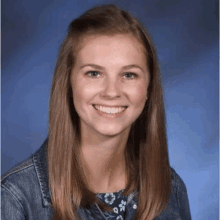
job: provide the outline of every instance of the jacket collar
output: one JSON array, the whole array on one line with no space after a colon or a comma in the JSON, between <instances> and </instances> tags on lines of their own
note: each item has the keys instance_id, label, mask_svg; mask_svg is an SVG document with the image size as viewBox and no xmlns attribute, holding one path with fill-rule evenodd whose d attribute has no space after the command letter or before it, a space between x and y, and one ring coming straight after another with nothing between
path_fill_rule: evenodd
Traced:
<instances>
[{"instance_id":1,"label":"jacket collar","mask_svg":"<svg viewBox=\"0 0 220 220\"><path fill-rule=\"evenodd\" d=\"M47 138L45 141L39 149L34 153L33 157L33 161L36 171L39 182L42 195L43 201L44 206L52 206L51 199L51 192L49 187L48 176L47 156L47 140L48 142Z\"/></svg>"}]
</instances>

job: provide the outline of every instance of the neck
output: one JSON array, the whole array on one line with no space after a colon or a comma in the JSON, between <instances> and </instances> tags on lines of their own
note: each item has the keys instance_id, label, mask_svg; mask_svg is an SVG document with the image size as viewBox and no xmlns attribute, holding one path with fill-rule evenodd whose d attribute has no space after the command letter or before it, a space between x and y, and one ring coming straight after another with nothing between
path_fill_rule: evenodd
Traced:
<instances>
[{"instance_id":1,"label":"neck","mask_svg":"<svg viewBox=\"0 0 220 220\"><path fill-rule=\"evenodd\" d=\"M129 134L125 134L127 135L108 138L102 141L98 141L91 138L89 142L84 139L81 144L81 159L86 178L92 191L96 193L105 192L112 192L126 188L126 172L125 153L125 149L127 141L128 135Z\"/></svg>"}]
</instances>

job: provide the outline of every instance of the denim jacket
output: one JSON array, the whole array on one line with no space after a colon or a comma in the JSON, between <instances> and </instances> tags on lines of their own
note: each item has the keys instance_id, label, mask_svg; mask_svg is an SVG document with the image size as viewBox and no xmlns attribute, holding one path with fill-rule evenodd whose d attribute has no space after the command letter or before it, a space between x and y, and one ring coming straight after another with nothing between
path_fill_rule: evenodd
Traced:
<instances>
[{"instance_id":1,"label":"denim jacket","mask_svg":"<svg viewBox=\"0 0 220 220\"><path fill-rule=\"evenodd\" d=\"M4 220L52 220L53 209L51 203L50 189L48 183L46 152L46 146L47 142L45 141L43 145L33 154L23 161L19 163L1 176L1 219ZM171 191L169 203L168 202L167 208L154 220L191 220L191 216L190 212L189 203L186 186L181 178L171 166L172 174ZM138 196L138 192L129 194L125 210L125 220L131 220L135 213L138 203L137 198ZM105 218L100 210L94 206L95 210L92 215L88 209L80 208L78 211L83 220L104 220Z\"/></svg>"}]
</instances>

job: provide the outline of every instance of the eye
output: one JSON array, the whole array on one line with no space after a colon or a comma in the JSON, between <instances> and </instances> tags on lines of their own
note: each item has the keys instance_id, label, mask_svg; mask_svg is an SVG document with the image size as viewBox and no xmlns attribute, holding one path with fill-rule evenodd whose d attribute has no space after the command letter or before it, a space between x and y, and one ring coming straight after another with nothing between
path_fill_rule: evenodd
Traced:
<instances>
[{"instance_id":1,"label":"eye","mask_svg":"<svg viewBox=\"0 0 220 220\"><path fill-rule=\"evenodd\" d=\"M101 74L97 71L89 71L84 75L90 75L90 77L95 78L96 76L94 75L99 74Z\"/></svg>"},{"instance_id":2,"label":"eye","mask_svg":"<svg viewBox=\"0 0 220 220\"><path fill-rule=\"evenodd\" d=\"M123 75L130 76L125 78L129 79L127 80L132 80L137 78L138 76L138 75L132 72L127 72ZM89 77L93 78L97 78L98 74L100 75L100 72L96 71L89 71L84 75L89 75Z\"/></svg>"},{"instance_id":3,"label":"eye","mask_svg":"<svg viewBox=\"0 0 220 220\"><path fill-rule=\"evenodd\" d=\"M139 76L137 74L130 72L128 72L123 75L134 76L132 78L130 77L125 77L129 80L131 80L137 78Z\"/></svg>"}]
</instances>

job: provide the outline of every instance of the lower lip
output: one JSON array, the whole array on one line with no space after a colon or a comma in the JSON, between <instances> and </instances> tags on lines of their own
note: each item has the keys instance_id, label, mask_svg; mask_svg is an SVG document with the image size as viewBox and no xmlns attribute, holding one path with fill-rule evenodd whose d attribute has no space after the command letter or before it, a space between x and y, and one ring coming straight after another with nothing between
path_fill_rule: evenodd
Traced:
<instances>
[{"instance_id":1,"label":"lower lip","mask_svg":"<svg viewBox=\"0 0 220 220\"><path fill-rule=\"evenodd\" d=\"M122 112L120 113L108 113L102 112L98 110L93 106L93 107L100 116L103 116L109 118L117 118L123 116L123 115L127 108Z\"/></svg>"}]
</instances>

